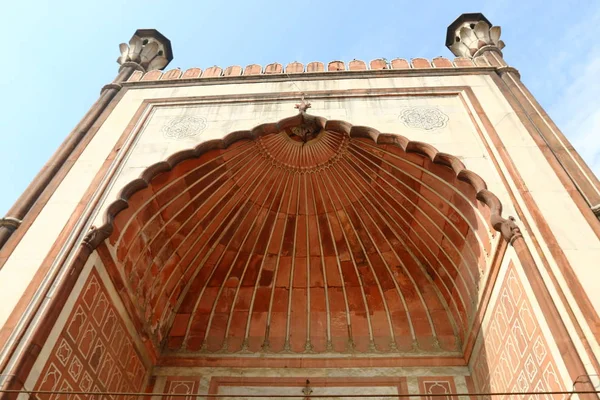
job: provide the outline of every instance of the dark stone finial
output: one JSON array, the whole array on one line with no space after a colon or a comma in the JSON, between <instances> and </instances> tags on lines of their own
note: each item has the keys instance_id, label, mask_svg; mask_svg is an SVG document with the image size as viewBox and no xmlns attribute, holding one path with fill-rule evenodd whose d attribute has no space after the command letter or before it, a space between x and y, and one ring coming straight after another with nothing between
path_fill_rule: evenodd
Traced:
<instances>
[{"instance_id":1,"label":"dark stone finial","mask_svg":"<svg viewBox=\"0 0 600 400\"><path fill-rule=\"evenodd\" d=\"M122 42L120 45L121 56L116 60L122 66L129 62L138 65L143 71L160 70L165 68L173 58L172 50L170 40L168 39L158 31L154 29L138 29L127 44Z\"/></svg>"},{"instance_id":2,"label":"dark stone finial","mask_svg":"<svg viewBox=\"0 0 600 400\"><path fill-rule=\"evenodd\" d=\"M504 41L500 40L501 30L500 26L492 26L492 24L482 13L465 13L458 17L455 21L451 23L447 30L446 45L455 56L471 58L477 56L477 52L484 47L489 48L493 48L498 52L505 47Z\"/></svg>"}]
</instances>

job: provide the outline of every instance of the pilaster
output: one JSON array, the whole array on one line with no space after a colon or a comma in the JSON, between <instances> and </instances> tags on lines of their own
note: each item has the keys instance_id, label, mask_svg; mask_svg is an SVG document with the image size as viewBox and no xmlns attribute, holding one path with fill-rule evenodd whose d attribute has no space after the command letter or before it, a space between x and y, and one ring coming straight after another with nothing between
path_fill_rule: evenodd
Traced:
<instances>
[{"instance_id":1,"label":"pilaster","mask_svg":"<svg viewBox=\"0 0 600 400\"><path fill-rule=\"evenodd\" d=\"M99 97L7 214L5 218L0 218L0 271L40 213L85 148L97 132L98 127L108 116L120 98L121 83L126 81L135 71L146 71L165 68L172 59L170 41L156 30L138 30L128 44L120 44L121 54L117 61L121 65L114 80L103 87ZM0 348L4 349L0 362L0 388L22 389L26 378L61 309L60 303L71 291L85 262L93 250L89 244L95 237L87 236L82 243L63 247L75 254L73 262L69 263L67 258L57 259L57 252L49 252L44 262L56 262L59 266L50 273L41 265L35 265L36 276L30 283L25 280L18 283L0 280L5 285L13 285L13 292L3 300L12 311L7 320L0 322Z\"/></svg>"}]
</instances>

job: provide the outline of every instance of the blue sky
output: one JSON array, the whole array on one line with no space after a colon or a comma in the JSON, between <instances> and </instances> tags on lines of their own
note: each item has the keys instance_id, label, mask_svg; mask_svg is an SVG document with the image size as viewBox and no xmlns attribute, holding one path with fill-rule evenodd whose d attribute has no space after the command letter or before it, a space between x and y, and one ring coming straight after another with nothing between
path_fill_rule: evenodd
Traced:
<instances>
[{"instance_id":1,"label":"blue sky","mask_svg":"<svg viewBox=\"0 0 600 400\"><path fill-rule=\"evenodd\" d=\"M446 27L462 12L483 12L493 23L502 27L505 59L521 71L522 79L596 173L600 175L600 43L597 39L600 32L600 0L572 0L414 1L394 0L364 1L339 0L263 1L160 1L156 0L134 1L8 1L3 4L0 28L4 71L0 79L0 218L6 212L96 99L102 86L112 80L117 72L118 43L127 42L137 28L156 28L172 41L175 58L169 67L181 68L237 65L319 61L385 58L403 58L453 56L444 46Z\"/></svg>"}]
</instances>

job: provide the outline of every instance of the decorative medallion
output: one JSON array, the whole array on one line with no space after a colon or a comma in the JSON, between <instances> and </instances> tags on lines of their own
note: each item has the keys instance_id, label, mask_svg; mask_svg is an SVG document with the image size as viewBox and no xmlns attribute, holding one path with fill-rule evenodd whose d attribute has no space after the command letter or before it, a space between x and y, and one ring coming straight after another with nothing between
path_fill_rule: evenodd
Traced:
<instances>
[{"instance_id":1,"label":"decorative medallion","mask_svg":"<svg viewBox=\"0 0 600 400\"><path fill-rule=\"evenodd\" d=\"M438 109L436 108L408 108L402 112L399 118L407 127L429 130L443 128L447 124L449 117Z\"/></svg>"},{"instance_id":2,"label":"decorative medallion","mask_svg":"<svg viewBox=\"0 0 600 400\"><path fill-rule=\"evenodd\" d=\"M205 118L196 116L180 116L172 119L165 125L162 128L163 135L167 138L180 140L183 139L195 137L207 127L207 122Z\"/></svg>"}]
</instances>

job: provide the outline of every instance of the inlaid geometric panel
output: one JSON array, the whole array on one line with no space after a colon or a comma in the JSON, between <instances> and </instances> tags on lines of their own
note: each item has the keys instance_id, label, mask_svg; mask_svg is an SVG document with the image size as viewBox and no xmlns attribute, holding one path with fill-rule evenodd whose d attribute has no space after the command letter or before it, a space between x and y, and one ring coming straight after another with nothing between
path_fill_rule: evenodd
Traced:
<instances>
[{"instance_id":1,"label":"inlaid geometric panel","mask_svg":"<svg viewBox=\"0 0 600 400\"><path fill-rule=\"evenodd\" d=\"M439 395L457 393L453 377L421 377L418 379L419 383L419 390L421 394L430 395L422 397L423 400L457 400L457 396L449 396L445 397Z\"/></svg>"},{"instance_id":2,"label":"inlaid geometric panel","mask_svg":"<svg viewBox=\"0 0 600 400\"><path fill-rule=\"evenodd\" d=\"M93 269L49 357L35 386L36 390L62 391L103 392L141 392L144 388L146 369L121 318L111 301L108 294L95 269ZM67 398L58 395L39 395L38 399L50 399ZM83 399L89 397L73 395L71 399Z\"/></svg>"},{"instance_id":3,"label":"inlaid geometric panel","mask_svg":"<svg viewBox=\"0 0 600 400\"><path fill-rule=\"evenodd\" d=\"M196 396L187 396L183 397L179 395L186 394L197 394L199 389L199 383L200 377L195 376L193 377L185 377L171 376L167 377L164 389L164 393L169 394L176 394L179 396L167 396L163 398L166 400L192 400L196 398Z\"/></svg>"},{"instance_id":4,"label":"inlaid geometric panel","mask_svg":"<svg viewBox=\"0 0 600 400\"><path fill-rule=\"evenodd\" d=\"M511 263L500 289L491 317L491 321L483 332L483 342L474 355L473 370L473 378L478 392L514 392L537 391L555 391L566 390L558 375L558 370L534 313L533 309L513 264Z\"/></svg>"}]
</instances>

